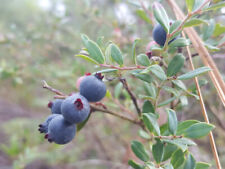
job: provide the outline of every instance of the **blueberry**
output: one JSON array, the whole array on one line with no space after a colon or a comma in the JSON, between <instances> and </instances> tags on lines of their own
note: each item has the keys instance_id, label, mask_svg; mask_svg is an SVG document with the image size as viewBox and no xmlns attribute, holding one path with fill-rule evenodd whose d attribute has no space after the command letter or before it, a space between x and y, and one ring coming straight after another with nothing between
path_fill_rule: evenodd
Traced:
<instances>
[{"instance_id":1,"label":"blueberry","mask_svg":"<svg viewBox=\"0 0 225 169\"><path fill-rule=\"evenodd\" d=\"M54 101L50 101L48 104L48 106L51 110L52 114L61 114L61 105L63 101L63 99L55 99Z\"/></svg>"},{"instance_id":2,"label":"blueberry","mask_svg":"<svg viewBox=\"0 0 225 169\"><path fill-rule=\"evenodd\" d=\"M102 82L103 75L102 77L100 73L98 73L94 76L87 76L81 81L80 86L80 94L84 96L89 102L97 102L99 101L105 96L106 92L106 87L104 83L105 82Z\"/></svg>"},{"instance_id":3,"label":"blueberry","mask_svg":"<svg viewBox=\"0 0 225 169\"><path fill-rule=\"evenodd\" d=\"M84 121L88 116L90 112L90 106L86 98L80 94L78 93L76 93L66 98L63 102L61 106L61 110L62 114L67 121L71 123L79 123Z\"/></svg>"},{"instance_id":4,"label":"blueberry","mask_svg":"<svg viewBox=\"0 0 225 169\"><path fill-rule=\"evenodd\" d=\"M153 32L153 37L154 41L160 45L160 46L164 46L166 40L167 34L163 27L159 24L158 24L154 27Z\"/></svg>"},{"instance_id":5,"label":"blueberry","mask_svg":"<svg viewBox=\"0 0 225 169\"><path fill-rule=\"evenodd\" d=\"M48 132L48 128L50 121L54 118L60 114L52 114L48 116L44 123L43 123L39 125L39 129L38 129L40 133L47 133Z\"/></svg>"},{"instance_id":6,"label":"blueberry","mask_svg":"<svg viewBox=\"0 0 225 169\"><path fill-rule=\"evenodd\" d=\"M48 129L48 133L45 136L46 140L47 138L49 142L55 142L57 144L65 144L69 142L75 137L76 131L76 125L74 124L72 124L66 121L62 115L58 115L50 121Z\"/></svg>"}]
</instances>

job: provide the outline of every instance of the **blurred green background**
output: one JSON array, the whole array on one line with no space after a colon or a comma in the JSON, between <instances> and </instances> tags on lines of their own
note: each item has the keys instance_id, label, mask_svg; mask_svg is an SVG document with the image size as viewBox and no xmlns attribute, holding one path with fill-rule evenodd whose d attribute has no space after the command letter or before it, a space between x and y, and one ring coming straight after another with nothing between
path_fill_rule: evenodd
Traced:
<instances>
[{"instance_id":1,"label":"blurred green background","mask_svg":"<svg viewBox=\"0 0 225 169\"><path fill-rule=\"evenodd\" d=\"M84 128L71 143L64 146L60 146L46 142L43 137L38 131L38 126L50 112L47 106L48 101L53 98L53 94L46 90L42 89L42 80L46 80L51 85L67 93L77 90L75 85L77 78L87 72L94 72L98 68L75 56L82 48L80 33L86 34L95 41L100 37L104 36L105 43L111 40L119 44L129 64L132 44L137 37L142 39L137 48L137 52L145 52L145 47L152 38L151 34L152 28L151 21L143 17L138 1L104 0L0 0L0 116L0 169L42 169L61 168L69 169L73 168L82 169L90 168L95 169L128 169L127 162L129 158L134 158L129 147L130 141L138 138L138 128L116 118L100 113L95 113ZM215 136L222 164L225 165L225 132L224 109L208 77L206 75L203 79L209 81L202 89L211 122L216 125ZM192 151L197 159L208 162L213 162L208 138L197 141L200 147L194 147ZM180 112L180 120L193 118L202 120L200 105L190 98L189 105ZM224 49L214 55L214 59L222 73L225 73ZM107 82L108 87L113 94L117 82ZM142 90L144 84L130 83L137 91ZM128 109L132 109L129 99L122 102ZM223 21L224 17L222 11L218 11L218 21ZM197 65L201 65L200 60L197 56L194 60ZM110 105L115 107L117 103L111 101ZM152 1L146 1L146 6L150 5ZM181 7L186 8L182 2ZM106 98L103 102L108 102Z\"/></svg>"}]
</instances>

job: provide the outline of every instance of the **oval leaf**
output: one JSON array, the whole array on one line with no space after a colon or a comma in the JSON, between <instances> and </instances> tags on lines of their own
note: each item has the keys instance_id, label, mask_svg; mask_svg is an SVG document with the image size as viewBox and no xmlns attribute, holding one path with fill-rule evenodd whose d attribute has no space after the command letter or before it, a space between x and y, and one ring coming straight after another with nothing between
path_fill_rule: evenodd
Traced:
<instances>
[{"instance_id":1,"label":"oval leaf","mask_svg":"<svg viewBox=\"0 0 225 169\"><path fill-rule=\"evenodd\" d=\"M96 61L97 62L101 64L105 63L104 62L104 57L102 52L99 46L93 41L88 39L84 39L86 40L83 40L85 46L89 54L89 57Z\"/></svg>"},{"instance_id":2,"label":"oval leaf","mask_svg":"<svg viewBox=\"0 0 225 169\"><path fill-rule=\"evenodd\" d=\"M168 66L167 72L167 76L170 76L168 77L175 75L177 74L175 73L178 73L184 65L185 57L181 54L177 54L177 56L176 54L170 62Z\"/></svg>"},{"instance_id":3,"label":"oval leaf","mask_svg":"<svg viewBox=\"0 0 225 169\"><path fill-rule=\"evenodd\" d=\"M162 160L164 152L164 144L159 140L157 140L156 145L155 143L152 147L153 158L154 156L155 161L159 164Z\"/></svg>"},{"instance_id":4,"label":"oval leaf","mask_svg":"<svg viewBox=\"0 0 225 169\"><path fill-rule=\"evenodd\" d=\"M110 58L111 56L111 59L120 65L120 66L123 65L123 57L121 52L119 48L119 47L114 44L111 43L107 48L107 50L106 48L107 54Z\"/></svg>"},{"instance_id":5,"label":"oval leaf","mask_svg":"<svg viewBox=\"0 0 225 169\"><path fill-rule=\"evenodd\" d=\"M189 45L190 44L189 40L188 40L184 38L178 38L176 39L169 44L170 49L171 48L180 47L184 47Z\"/></svg>"},{"instance_id":6,"label":"oval leaf","mask_svg":"<svg viewBox=\"0 0 225 169\"><path fill-rule=\"evenodd\" d=\"M135 169L144 169L144 166L141 165L132 160L130 160L129 159L128 164Z\"/></svg>"},{"instance_id":7,"label":"oval leaf","mask_svg":"<svg viewBox=\"0 0 225 169\"><path fill-rule=\"evenodd\" d=\"M192 138L198 138L208 135L209 133L214 127L212 124L208 124L204 122L202 122L194 124L185 130L184 135L185 137Z\"/></svg>"},{"instance_id":8,"label":"oval leaf","mask_svg":"<svg viewBox=\"0 0 225 169\"><path fill-rule=\"evenodd\" d=\"M173 164L174 169L176 169L183 164L183 163L185 159L184 158L184 154L182 150L180 149L178 149L172 156L171 161L172 166Z\"/></svg>"},{"instance_id":9,"label":"oval leaf","mask_svg":"<svg viewBox=\"0 0 225 169\"><path fill-rule=\"evenodd\" d=\"M133 59L135 65L136 63L136 44L141 40L139 39L135 39L132 46L132 57Z\"/></svg>"},{"instance_id":10,"label":"oval leaf","mask_svg":"<svg viewBox=\"0 0 225 169\"><path fill-rule=\"evenodd\" d=\"M154 130L157 134L158 135L160 135L160 129L158 124L157 121L156 115L152 113L144 113L143 116L143 120L145 125L151 133L152 131L153 133L153 128Z\"/></svg>"},{"instance_id":11,"label":"oval leaf","mask_svg":"<svg viewBox=\"0 0 225 169\"><path fill-rule=\"evenodd\" d=\"M170 128L168 128L171 134L176 135L178 121L177 120L176 112L175 111L171 109L168 109L166 110L168 114L168 127Z\"/></svg>"},{"instance_id":12,"label":"oval leaf","mask_svg":"<svg viewBox=\"0 0 225 169\"><path fill-rule=\"evenodd\" d=\"M191 12L195 2L195 0L186 0L186 3L188 11Z\"/></svg>"},{"instance_id":13,"label":"oval leaf","mask_svg":"<svg viewBox=\"0 0 225 169\"><path fill-rule=\"evenodd\" d=\"M185 162L185 164L183 169L195 169L196 160L194 158L191 154L189 154Z\"/></svg>"},{"instance_id":14,"label":"oval leaf","mask_svg":"<svg viewBox=\"0 0 225 169\"><path fill-rule=\"evenodd\" d=\"M211 70L209 67L201 67L199 68L198 68L192 71L182 75L178 76L178 78L176 79L180 80L184 80L193 78L207 72Z\"/></svg>"},{"instance_id":15,"label":"oval leaf","mask_svg":"<svg viewBox=\"0 0 225 169\"><path fill-rule=\"evenodd\" d=\"M208 168L212 165L211 164L202 162L198 162L197 164L196 162L196 168L194 169L210 169Z\"/></svg>"},{"instance_id":16,"label":"oval leaf","mask_svg":"<svg viewBox=\"0 0 225 169\"><path fill-rule=\"evenodd\" d=\"M146 100L143 105L142 108L142 113L155 113L155 110L153 105L150 101Z\"/></svg>"},{"instance_id":17,"label":"oval leaf","mask_svg":"<svg viewBox=\"0 0 225 169\"><path fill-rule=\"evenodd\" d=\"M208 24L205 20L197 18L192 18L194 19L191 19L184 24L184 28L188 27L197 26L203 23L206 24Z\"/></svg>"},{"instance_id":18,"label":"oval leaf","mask_svg":"<svg viewBox=\"0 0 225 169\"><path fill-rule=\"evenodd\" d=\"M146 162L149 160L149 156L142 143L138 141L132 141L131 146L132 150L137 157L143 161Z\"/></svg>"},{"instance_id":19,"label":"oval leaf","mask_svg":"<svg viewBox=\"0 0 225 169\"><path fill-rule=\"evenodd\" d=\"M200 122L196 120L187 120L185 121L184 121L178 124L177 135L182 135L185 131L185 130L194 124L195 124Z\"/></svg>"},{"instance_id":20,"label":"oval leaf","mask_svg":"<svg viewBox=\"0 0 225 169\"><path fill-rule=\"evenodd\" d=\"M149 66L150 65L150 61L147 55L145 54L140 54L137 56L137 60L138 64L145 66Z\"/></svg>"},{"instance_id":21,"label":"oval leaf","mask_svg":"<svg viewBox=\"0 0 225 169\"><path fill-rule=\"evenodd\" d=\"M169 32L169 19L167 14L165 10L161 4L157 2L154 2L153 5L153 13L155 18L163 27L166 32Z\"/></svg>"},{"instance_id":22,"label":"oval leaf","mask_svg":"<svg viewBox=\"0 0 225 169\"><path fill-rule=\"evenodd\" d=\"M167 77L164 71L160 66L155 64L155 65L150 66L144 70L140 72L144 74L150 72L151 72L157 77L161 80L163 81L167 79Z\"/></svg>"}]
</instances>

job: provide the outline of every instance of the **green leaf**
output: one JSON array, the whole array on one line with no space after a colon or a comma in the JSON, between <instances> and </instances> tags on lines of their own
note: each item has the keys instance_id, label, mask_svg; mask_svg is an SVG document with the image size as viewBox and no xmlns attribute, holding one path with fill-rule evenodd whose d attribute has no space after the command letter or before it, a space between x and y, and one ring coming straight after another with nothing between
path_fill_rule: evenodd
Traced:
<instances>
[{"instance_id":1,"label":"green leaf","mask_svg":"<svg viewBox=\"0 0 225 169\"><path fill-rule=\"evenodd\" d=\"M186 0L186 3L188 11L191 12L195 2L195 0Z\"/></svg>"},{"instance_id":2,"label":"green leaf","mask_svg":"<svg viewBox=\"0 0 225 169\"><path fill-rule=\"evenodd\" d=\"M194 124L199 123L199 121L195 120L187 120L182 122L181 122L178 124L177 135L182 135L185 131L185 130Z\"/></svg>"},{"instance_id":3,"label":"green leaf","mask_svg":"<svg viewBox=\"0 0 225 169\"><path fill-rule=\"evenodd\" d=\"M169 23L169 19L165 10L161 4L157 2L154 2L152 7L154 16L155 18L162 26L167 33L169 32L169 27L170 27Z\"/></svg>"},{"instance_id":4,"label":"green leaf","mask_svg":"<svg viewBox=\"0 0 225 169\"><path fill-rule=\"evenodd\" d=\"M149 95L154 98L156 98L156 89L153 83L145 83L145 87L144 85L146 91L148 94Z\"/></svg>"},{"instance_id":5,"label":"green leaf","mask_svg":"<svg viewBox=\"0 0 225 169\"><path fill-rule=\"evenodd\" d=\"M170 103L176 99L178 97L173 96L175 97L172 97L158 104L158 107L161 107L166 105Z\"/></svg>"},{"instance_id":6,"label":"green leaf","mask_svg":"<svg viewBox=\"0 0 225 169\"><path fill-rule=\"evenodd\" d=\"M195 0L195 1L192 11L195 11L199 9L205 2L206 1L200 0ZM203 6L205 7L208 5ZM209 4L209 3L208 2L208 4Z\"/></svg>"},{"instance_id":7,"label":"green leaf","mask_svg":"<svg viewBox=\"0 0 225 169\"><path fill-rule=\"evenodd\" d=\"M214 33L213 31L213 36L216 37L224 33L225 31L225 26L220 24L221 23L217 23L215 26Z\"/></svg>"},{"instance_id":8,"label":"green leaf","mask_svg":"<svg viewBox=\"0 0 225 169\"><path fill-rule=\"evenodd\" d=\"M209 24L208 26L203 27L203 41L205 41L210 38L214 31L215 27L215 21L212 19L210 19Z\"/></svg>"},{"instance_id":9,"label":"green leaf","mask_svg":"<svg viewBox=\"0 0 225 169\"><path fill-rule=\"evenodd\" d=\"M190 45L190 41L188 39L182 38L178 38L176 39L169 44L170 49L171 48L180 47L184 47Z\"/></svg>"},{"instance_id":10,"label":"green leaf","mask_svg":"<svg viewBox=\"0 0 225 169\"><path fill-rule=\"evenodd\" d=\"M211 70L209 67L202 67L198 68L194 70L179 76L178 77L177 79L180 80L184 80L193 78L207 72Z\"/></svg>"},{"instance_id":11,"label":"green leaf","mask_svg":"<svg viewBox=\"0 0 225 169\"><path fill-rule=\"evenodd\" d=\"M172 166L173 164L174 169L176 169L183 164L183 163L185 159L184 158L184 154L182 150L180 149L178 149L172 156L171 161Z\"/></svg>"},{"instance_id":12,"label":"green leaf","mask_svg":"<svg viewBox=\"0 0 225 169\"><path fill-rule=\"evenodd\" d=\"M151 75L147 74L142 74L134 72L131 74L133 75L137 78L143 81L150 83L152 83L154 79L153 78Z\"/></svg>"},{"instance_id":13,"label":"green leaf","mask_svg":"<svg viewBox=\"0 0 225 169\"><path fill-rule=\"evenodd\" d=\"M225 2L220 2L215 4L214 4L205 9L205 11L215 10L225 7Z\"/></svg>"},{"instance_id":14,"label":"green leaf","mask_svg":"<svg viewBox=\"0 0 225 169\"><path fill-rule=\"evenodd\" d=\"M203 23L206 24L208 24L205 20L197 18L193 18L189 20L184 24L184 28L190 27L197 26Z\"/></svg>"},{"instance_id":15,"label":"green leaf","mask_svg":"<svg viewBox=\"0 0 225 169\"><path fill-rule=\"evenodd\" d=\"M132 46L132 57L134 64L138 63L136 61L136 47L137 43L141 40L139 39L135 39Z\"/></svg>"},{"instance_id":16,"label":"green leaf","mask_svg":"<svg viewBox=\"0 0 225 169\"><path fill-rule=\"evenodd\" d=\"M169 33L170 32L171 33L175 31L180 25L182 22L183 21L177 20L175 22L174 21L170 27Z\"/></svg>"},{"instance_id":17,"label":"green leaf","mask_svg":"<svg viewBox=\"0 0 225 169\"><path fill-rule=\"evenodd\" d=\"M163 139L163 142L169 143L175 145L180 148L184 151L187 150L187 145L182 143L179 143L181 142L177 139L169 140L171 139Z\"/></svg>"},{"instance_id":18,"label":"green leaf","mask_svg":"<svg viewBox=\"0 0 225 169\"><path fill-rule=\"evenodd\" d=\"M168 165L165 165L164 169L174 169L172 165L170 164L166 164Z\"/></svg>"},{"instance_id":19,"label":"green leaf","mask_svg":"<svg viewBox=\"0 0 225 169\"><path fill-rule=\"evenodd\" d=\"M88 56L86 55L80 54L78 54L74 56L79 57L86 60L86 61L96 64L98 64L98 62L97 62Z\"/></svg>"},{"instance_id":20,"label":"green leaf","mask_svg":"<svg viewBox=\"0 0 225 169\"><path fill-rule=\"evenodd\" d=\"M156 145L155 143L152 147L152 153L155 160L158 164L162 161L163 156L164 152L164 144L159 140L157 140Z\"/></svg>"},{"instance_id":21,"label":"green leaf","mask_svg":"<svg viewBox=\"0 0 225 169\"><path fill-rule=\"evenodd\" d=\"M77 124L77 132L78 132L85 126L91 115L91 112L86 119L82 122Z\"/></svg>"},{"instance_id":22,"label":"green leaf","mask_svg":"<svg viewBox=\"0 0 225 169\"><path fill-rule=\"evenodd\" d=\"M180 80L172 80L172 83L175 85L179 88L184 90L185 92L187 89L184 83Z\"/></svg>"},{"instance_id":23,"label":"green leaf","mask_svg":"<svg viewBox=\"0 0 225 169\"><path fill-rule=\"evenodd\" d=\"M139 135L139 136L145 139L150 139L151 138L149 134L145 131L141 129L141 131L140 129L138 133Z\"/></svg>"},{"instance_id":24,"label":"green leaf","mask_svg":"<svg viewBox=\"0 0 225 169\"><path fill-rule=\"evenodd\" d=\"M195 169L196 160L194 158L191 154L188 154L188 156L185 162L184 168L182 169Z\"/></svg>"},{"instance_id":25,"label":"green leaf","mask_svg":"<svg viewBox=\"0 0 225 169\"><path fill-rule=\"evenodd\" d=\"M160 135L160 129L158 124L157 121L156 115L152 113L144 113L143 116L143 120L145 125L151 133L152 131L153 133L153 128L154 130L157 134L158 135Z\"/></svg>"},{"instance_id":26,"label":"green leaf","mask_svg":"<svg viewBox=\"0 0 225 169\"><path fill-rule=\"evenodd\" d=\"M220 50L221 49L216 46L214 46L208 43L204 42L205 47L209 50L213 52L216 52Z\"/></svg>"},{"instance_id":27,"label":"green leaf","mask_svg":"<svg viewBox=\"0 0 225 169\"><path fill-rule=\"evenodd\" d=\"M177 56L176 54L170 62L168 66L167 72L167 76L171 77L171 76L175 75L181 70L184 65L185 57L181 54L177 54Z\"/></svg>"},{"instance_id":28,"label":"green leaf","mask_svg":"<svg viewBox=\"0 0 225 169\"><path fill-rule=\"evenodd\" d=\"M110 44L109 45L106 50L109 57L112 57L110 58L121 66L122 64L123 66L123 57L121 52L118 46L112 43Z\"/></svg>"},{"instance_id":29,"label":"green leaf","mask_svg":"<svg viewBox=\"0 0 225 169\"><path fill-rule=\"evenodd\" d=\"M164 149L164 153L163 160L161 161L165 161L169 159L170 157L171 159L172 154L177 150L177 146L173 144L168 143L168 145L167 143Z\"/></svg>"},{"instance_id":30,"label":"green leaf","mask_svg":"<svg viewBox=\"0 0 225 169\"><path fill-rule=\"evenodd\" d=\"M144 146L141 142L137 141L132 141L131 146L132 150L137 157L143 161L146 162L149 160L149 156L147 152L144 147Z\"/></svg>"},{"instance_id":31,"label":"green leaf","mask_svg":"<svg viewBox=\"0 0 225 169\"><path fill-rule=\"evenodd\" d=\"M171 134L176 135L178 121L177 120L176 112L174 110L170 109L166 109L168 116L168 124L169 130Z\"/></svg>"},{"instance_id":32,"label":"green leaf","mask_svg":"<svg viewBox=\"0 0 225 169\"><path fill-rule=\"evenodd\" d=\"M152 24L152 22L149 17L144 10L140 9L138 9L137 11L136 9L136 14L143 20L147 23Z\"/></svg>"},{"instance_id":33,"label":"green leaf","mask_svg":"<svg viewBox=\"0 0 225 169\"><path fill-rule=\"evenodd\" d=\"M208 124L204 122L199 122L201 123L197 123L192 125L188 128L185 130L184 135L185 137L192 138L198 138L208 135L209 133L214 127L212 124Z\"/></svg>"},{"instance_id":34,"label":"green leaf","mask_svg":"<svg viewBox=\"0 0 225 169\"><path fill-rule=\"evenodd\" d=\"M94 41L90 40L87 42L87 43L86 47L88 51L89 55L89 57L96 61L97 62L101 64L105 63L104 62L104 57L102 52L98 45Z\"/></svg>"},{"instance_id":35,"label":"green leaf","mask_svg":"<svg viewBox=\"0 0 225 169\"><path fill-rule=\"evenodd\" d=\"M150 61L147 55L145 54L140 54L137 56L137 60L138 64L142 65L143 66L149 66L150 65Z\"/></svg>"},{"instance_id":36,"label":"green leaf","mask_svg":"<svg viewBox=\"0 0 225 169\"><path fill-rule=\"evenodd\" d=\"M163 81L167 79L167 77L164 71L160 66L155 64L155 65L150 66L145 69L142 71L140 72L144 74L150 72L150 71L157 77L161 80Z\"/></svg>"},{"instance_id":37,"label":"green leaf","mask_svg":"<svg viewBox=\"0 0 225 169\"><path fill-rule=\"evenodd\" d=\"M179 91L174 88L172 88L168 86L163 86L162 89L166 91L175 95L176 96L180 95L179 94Z\"/></svg>"},{"instance_id":38,"label":"green leaf","mask_svg":"<svg viewBox=\"0 0 225 169\"><path fill-rule=\"evenodd\" d=\"M117 69L105 69L103 70L98 71L95 73L108 73L117 72L119 70Z\"/></svg>"},{"instance_id":39,"label":"green leaf","mask_svg":"<svg viewBox=\"0 0 225 169\"><path fill-rule=\"evenodd\" d=\"M196 162L196 165L195 169L210 169L208 168L212 165L211 164L202 162L198 162L197 164Z\"/></svg>"},{"instance_id":40,"label":"green leaf","mask_svg":"<svg viewBox=\"0 0 225 169\"><path fill-rule=\"evenodd\" d=\"M142 108L142 113L155 113L155 109L153 105L150 101L146 100L143 105Z\"/></svg>"},{"instance_id":41,"label":"green leaf","mask_svg":"<svg viewBox=\"0 0 225 169\"><path fill-rule=\"evenodd\" d=\"M132 160L130 160L129 159L128 164L135 169L144 169L144 166L141 165Z\"/></svg>"},{"instance_id":42,"label":"green leaf","mask_svg":"<svg viewBox=\"0 0 225 169\"><path fill-rule=\"evenodd\" d=\"M181 106L187 106L188 104L188 98L185 96L180 96L179 100L180 99Z\"/></svg>"},{"instance_id":43,"label":"green leaf","mask_svg":"<svg viewBox=\"0 0 225 169\"><path fill-rule=\"evenodd\" d=\"M88 38L86 35L81 35L83 42L89 54L90 59L91 58L98 63L103 64L104 62L104 57L102 52L100 48L97 43L96 43L93 41L89 39Z\"/></svg>"},{"instance_id":44,"label":"green leaf","mask_svg":"<svg viewBox=\"0 0 225 169\"><path fill-rule=\"evenodd\" d=\"M149 100L154 100L156 99L150 96L142 95L138 95L140 99Z\"/></svg>"}]
</instances>

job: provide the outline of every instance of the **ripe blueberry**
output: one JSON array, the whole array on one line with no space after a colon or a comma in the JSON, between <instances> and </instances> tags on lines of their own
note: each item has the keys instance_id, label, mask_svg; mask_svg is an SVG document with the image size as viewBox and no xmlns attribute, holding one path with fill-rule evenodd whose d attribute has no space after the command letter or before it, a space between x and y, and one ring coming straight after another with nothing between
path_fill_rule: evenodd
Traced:
<instances>
[{"instance_id":1,"label":"ripe blueberry","mask_svg":"<svg viewBox=\"0 0 225 169\"><path fill-rule=\"evenodd\" d=\"M80 84L83 79L87 76L90 76L92 74L90 73L85 73L85 75L78 78L76 82L76 88L79 89L80 88Z\"/></svg>"},{"instance_id":2,"label":"ripe blueberry","mask_svg":"<svg viewBox=\"0 0 225 169\"><path fill-rule=\"evenodd\" d=\"M97 74L94 76L87 76L81 81L80 86L80 94L84 96L89 102L97 102L101 100L105 95L106 93L106 87L104 83L102 80L103 76L99 73L95 73Z\"/></svg>"},{"instance_id":3,"label":"ripe blueberry","mask_svg":"<svg viewBox=\"0 0 225 169\"><path fill-rule=\"evenodd\" d=\"M40 133L47 133L48 132L48 128L50 121L54 118L60 114L52 114L48 116L44 123L43 123L39 125L39 129L38 129Z\"/></svg>"},{"instance_id":4,"label":"ripe blueberry","mask_svg":"<svg viewBox=\"0 0 225 169\"><path fill-rule=\"evenodd\" d=\"M74 137L76 133L76 125L74 124L72 124L66 121L62 115L58 115L50 121L48 128L48 132L45 136L46 140L47 138L49 142L55 142L57 144L65 144L71 141Z\"/></svg>"},{"instance_id":5,"label":"ripe blueberry","mask_svg":"<svg viewBox=\"0 0 225 169\"><path fill-rule=\"evenodd\" d=\"M167 34L163 27L159 24L158 24L154 27L153 32L153 37L154 41L160 45L160 46L164 46L166 40Z\"/></svg>"},{"instance_id":6,"label":"ripe blueberry","mask_svg":"<svg viewBox=\"0 0 225 169\"><path fill-rule=\"evenodd\" d=\"M51 110L52 114L61 114L61 105L63 101L63 99L55 99L54 101L50 101L48 104L48 106Z\"/></svg>"},{"instance_id":7,"label":"ripe blueberry","mask_svg":"<svg viewBox=\"0 0 225 169\"><path fill-rule=\"evenodd\" d=\"M61 106L61 110L62 114L67 121L71 123L79 123L84 121L88 116L90 112L90 106L86 98L80 94L78 93L77 93L70 96L64 100Z\"/></svg>"}]
</instances>

